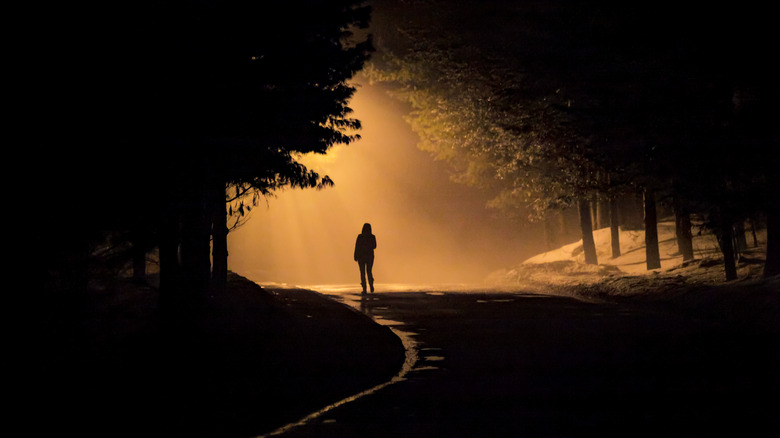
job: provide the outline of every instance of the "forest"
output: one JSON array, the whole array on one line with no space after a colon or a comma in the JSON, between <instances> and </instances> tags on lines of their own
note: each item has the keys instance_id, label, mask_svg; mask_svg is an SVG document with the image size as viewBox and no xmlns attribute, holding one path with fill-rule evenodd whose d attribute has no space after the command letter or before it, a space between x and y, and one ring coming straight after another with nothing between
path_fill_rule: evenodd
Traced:
<instances>
[{"instance_id":1,"label":"forest","mask_svg":"<svg viewBox=\"0 0 780 438\"><path fill-rule=\"evenodd\" d=\"M685 260L692 260L691 221L702 222L717 235L724 261L725 280L736 279L735 261L745 246L745 227L766 227L770 236L765 271L767 276L779 273L776 236L778 205L778 131L773 125L777 115L778 73L771 60L775 46L771 20L761 6L750 4L699 5L693 2L658 2L643 4L596 1L525 1L451 2L422 0L397 4L375 19L379 52L367 69L371 79L386 86L412 109L407 119L420 137L420 147L453 166L457 181L493 189L490 205L523 219L544 221L553 238L562 216L577 211L587 263L598 264L592 238L592 228L612 227L613 257L619 256L618 226L645 230L647 270L660 268L656 223L660 210L674 214L680 252Z\"/></svg>"},{"instance_id":2,"label":"forest","mask_svg":"<svg viewBox=\"0 0 780 438\"><path fill-rule=\"evenodd\" d=\"M326 188L334 182L297 162L298 153L325 153L334 145L355 142L361 123L350 116L351 79L361 71L410 105L409 122L420 137L420 147L452 165L457 181L490 188L496 195L489 203L522 219L552 222L563 212L578 210L588 263L599 263L592 248L592 210L613 226L645 226L648 270L657 267L656 207L668 209L676 216L681 253L693 257L689 242L691 217L704 221L720 238L726 280L736 278L735 263L745 225L766 227L769 235L765 275L780 274L778 247L778 133L776 125L778 90L773 21L765 6L724 3L704 7L666 2L639 4L598 1L489 1L485 2L313 0L276 3L273 10L260 1L157 1L59 4L37 14L28 60L30 88L27 104L36 115L37 127L29 153L35 176L29 188L44 202L44 213L34 213L34 248L46 248L35 277L43 291L63 296L84 289L98 260L102 270L133 266L136 278L144 278L147 253L159 254L160 306L175 313L198 308L205 294L224 283L227 273L226 235L257 202L283 188Z\"/></svg>"},{"instance_id":3,"label":"forest","mask_svg":"<svg viewBox=\"0 0 780 438\"><path fill-rule=\"evenodd\" d=\"M188 315L201 306L205 295L225 284L227 273L227 233L258 200L281 188L324 188L334 182L300 164L295 157L305 153L326 153L334 144L349 144L358 138L359 121L351 117L348 102L355 90L347 81L362 68L374 48L364 29L369 25L370 8L359 1L312 0L280 3L271 10L261 1L170 1L63 4L41 13L37 25L47 57L34 61L38 72L48 75L34 97L46 100L46 128L40 142L67 143L31 160L38 166L32 189L46 200L46 213L36 216L34 248L46 248L34 279L57 301L81 292L97 269L119 271L130 264L137 279L144 280L147 254L154 252L159 262L160 306L164 314Z\"/></svg>"}]
</instances>

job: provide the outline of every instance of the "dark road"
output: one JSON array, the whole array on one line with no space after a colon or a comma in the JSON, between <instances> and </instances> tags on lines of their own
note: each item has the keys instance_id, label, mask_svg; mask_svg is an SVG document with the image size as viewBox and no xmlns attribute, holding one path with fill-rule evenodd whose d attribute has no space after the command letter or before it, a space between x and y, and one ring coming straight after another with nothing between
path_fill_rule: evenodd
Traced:
<instances>
[{"instance_id":1,"label":"dark road","mask_svg":"<svg viewBox=\"0 0 780 438\"><path fill-rule=\"evenodd\" d=\"M288 437L356 436L407 437L512 436L538 437L603 436L704 436L734 434L738 436L769 436L778 430L778 340L775 336L710 321L696 320L657 310L639 309L622 305L587 303L568 298L527 294L425 293L378 293L360 304L362 309L376 319L403 322L397 328L411 335L419 355L415 368L401 381L328 411L281 434Z\"/></svg>"}]
</instances>

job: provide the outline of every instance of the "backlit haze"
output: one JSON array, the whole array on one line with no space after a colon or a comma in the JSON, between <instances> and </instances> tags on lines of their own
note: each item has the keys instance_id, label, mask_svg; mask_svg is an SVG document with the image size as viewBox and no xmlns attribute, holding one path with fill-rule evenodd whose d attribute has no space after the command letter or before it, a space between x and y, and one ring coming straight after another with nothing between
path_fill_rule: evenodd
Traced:
<instances>
[{"instance_id":1,"label":"backlit haze","mask_svg":"<svg viewBox=\"0 0 780 438\"><path fill-rule=\"evenodd\" d=\"M481 283L490 272L515 265L542 250L543 234L535 227L531 228L498 216L497 212L485 207L486 198L475 189L450 181L446 163L436 161L416 147L418 139L403 119L403 106L375 86L363 82L350 103L362 125L360 140L348 146L336 146L325 156L308 157L303 162L323 175L330 175L336 186L321 190L286 190L253 209L249 221L229 234L229 269L258 283L278 283L296 285L359 284L358 266L352 259L355 240L365 222L371 223L377 242L374 276L379 291L383 283L428 284Z\"/></svg>"}]
</instances>

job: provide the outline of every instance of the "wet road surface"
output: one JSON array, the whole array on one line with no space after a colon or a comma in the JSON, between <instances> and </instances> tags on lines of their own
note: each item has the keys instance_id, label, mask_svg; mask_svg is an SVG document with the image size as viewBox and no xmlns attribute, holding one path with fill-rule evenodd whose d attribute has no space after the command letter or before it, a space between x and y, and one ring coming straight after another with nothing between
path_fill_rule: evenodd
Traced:
<instances>
[{"instance_id":1,"label":"wet road surface","mask_svg":"<svg viewBox=\"0 0 780 438\"><path fill-rule=\"evenodd\" d=\"M414 341L416 358L413 368L398 382L334 408L282 433L286 437L484 437L661 436L767 436L778 431L779 368L777 336L711 322L693 320L669 313L620 305L588 303L565 297L515 293L441 293L405 292L373 294L358 302L359 295L342 294L334 298L348 301L376 320L390 324Z\"/></svg>"}]
</instances>

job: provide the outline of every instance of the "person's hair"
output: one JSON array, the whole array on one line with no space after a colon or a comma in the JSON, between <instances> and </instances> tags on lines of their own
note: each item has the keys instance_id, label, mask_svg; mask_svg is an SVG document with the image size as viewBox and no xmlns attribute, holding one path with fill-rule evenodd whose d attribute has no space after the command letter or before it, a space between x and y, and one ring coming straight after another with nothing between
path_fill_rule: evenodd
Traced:
<instances>
[{"instance_id":1,"label":"person's hair","mask_svg":"<svg viewBox=\"0 0 780 438\"><path fill-rule=\"evenodd\" d=\"M371 226L369 223L365 223L363 226L362 231L363 234L371 234L372 230L371 231Z\"/></svg>"}]
</instances>

